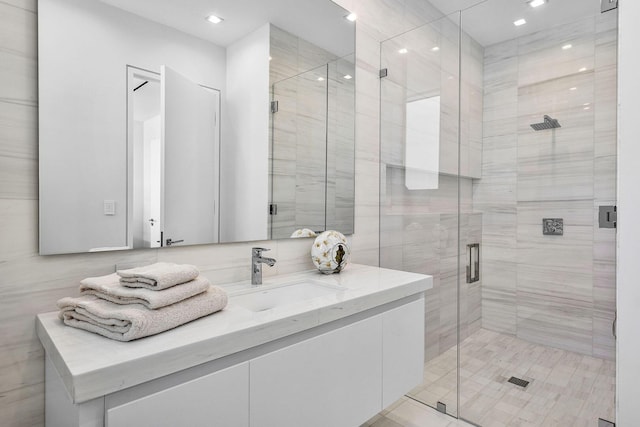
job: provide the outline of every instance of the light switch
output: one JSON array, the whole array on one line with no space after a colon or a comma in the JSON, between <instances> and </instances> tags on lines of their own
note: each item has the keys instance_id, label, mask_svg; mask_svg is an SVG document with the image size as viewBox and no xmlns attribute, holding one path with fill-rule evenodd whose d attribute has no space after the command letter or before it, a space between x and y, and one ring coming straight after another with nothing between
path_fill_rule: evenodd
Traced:
<instances>
[{"instance_id":1,"label":"light switch","mask_svg":"<svg viewBox=\"0 0 640 427\"><path fill-rule=\"evenodd\" d=\"M104 200L103 205L103 211L104 215L112 216L115 215L115 201L113 200Z\"/></svg>"}]
</instances>

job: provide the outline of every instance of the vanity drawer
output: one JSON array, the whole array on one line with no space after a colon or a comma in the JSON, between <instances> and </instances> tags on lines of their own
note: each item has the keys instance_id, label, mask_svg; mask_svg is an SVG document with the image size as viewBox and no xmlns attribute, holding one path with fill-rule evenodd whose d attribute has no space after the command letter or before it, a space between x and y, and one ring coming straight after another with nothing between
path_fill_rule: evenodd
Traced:
<instances>
[{"instance_id":1,"label":"vanity drawer","mask_svg":"<svg viewBox=\"0 0 640 427\"><path fill-rule=\"evenodd\" d=\"M250 413L252 427L353 427L361 424L381 409L382 377L382 315L372 317L332 331L257 358L250 361L251 388Z\"/></svg>"},{"instance_id":2,"label":"vanity drawer","mask_svg":"<svg viewBox=\"0 0 640 427\"><path fill-rule=\"evenodd\" d=\"M245 362L222 370L111 408L107 408L105 418L107 427L171 427L183 425L196 426L222 426L249 427L249 389L249 363Z\"/></svg>"}]
</instances>

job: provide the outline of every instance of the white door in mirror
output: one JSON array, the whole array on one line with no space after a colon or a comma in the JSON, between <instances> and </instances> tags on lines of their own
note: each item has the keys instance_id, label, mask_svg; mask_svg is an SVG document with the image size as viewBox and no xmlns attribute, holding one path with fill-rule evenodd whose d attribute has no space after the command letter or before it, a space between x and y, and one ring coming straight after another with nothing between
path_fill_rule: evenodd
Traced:
<instances>
[{"instance_id":1,"label":"white door in mirror","mask_svg":"<svg viewBox=\"0 0 640 427\"><path fill-rule=\"evenodd\" d=\"M219 166L218 143L218 127L216 119L219 107L219 92L204 87L166 66L161 66L161 116L163 156L162 181L162 226L165 238L172 239L172 244L182 239L186 245L201 244L218 242L218 214L215 209L218 192Z\"/></svg>"}]
</instances>

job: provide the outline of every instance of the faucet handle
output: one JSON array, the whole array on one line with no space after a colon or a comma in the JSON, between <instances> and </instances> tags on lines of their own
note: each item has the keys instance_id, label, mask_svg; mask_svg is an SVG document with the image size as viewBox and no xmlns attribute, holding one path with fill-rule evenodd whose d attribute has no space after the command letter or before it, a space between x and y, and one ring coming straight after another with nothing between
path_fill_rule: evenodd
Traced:
<instances>
[{"instance_id":1,"label":"faucet handle","mask_svg":"<svg viewBox=\"0 0 640 427\"><path fill-rule=\"evenodd\" d=\"M270 251L270 249L269 248L253 247L252 250L253 254L257 256L259 256L262 252L266 251Z\"/></svg>"}]
</instances>

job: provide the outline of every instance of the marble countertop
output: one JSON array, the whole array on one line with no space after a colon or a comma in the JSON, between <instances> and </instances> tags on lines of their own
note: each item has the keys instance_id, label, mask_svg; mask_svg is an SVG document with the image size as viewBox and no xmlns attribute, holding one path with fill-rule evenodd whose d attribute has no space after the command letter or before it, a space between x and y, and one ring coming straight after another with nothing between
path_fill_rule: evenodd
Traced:
<instances>
[{"instance_id":1,"label":"marble countertop","mask_svg":"<svg viewBox=\"0 0 640 427\"><path fill-rule=\"evenodd\" d=\"M223 285L230 293L229 305L222 311L157 335L129 342L119 342L85 331L65 326L57 317L57 311L37 315L37 334L48 355L58 371L73 401L79 403L130 387L241 351L425 291L433 286L431 276L360 265L350 265L341 274L323 275L314 270L264 279L263 289L302 280L311 280L342 288L337 293L259 312L252 312L234 303L234 295L246 293L252 286L246 282Z\"/></svg>"}]
</instances>

